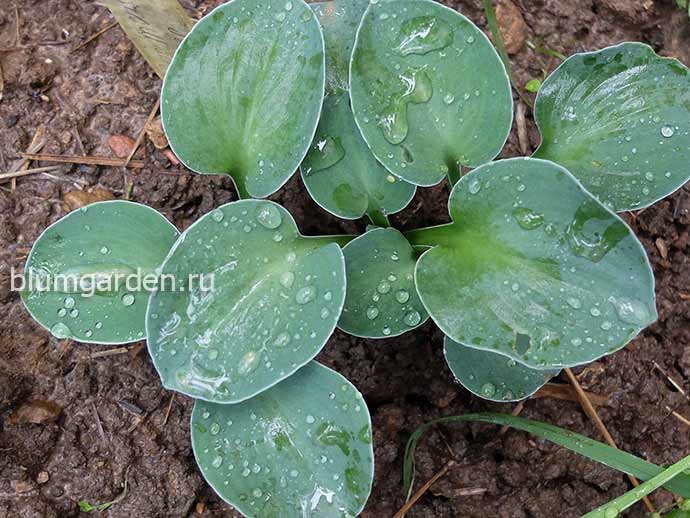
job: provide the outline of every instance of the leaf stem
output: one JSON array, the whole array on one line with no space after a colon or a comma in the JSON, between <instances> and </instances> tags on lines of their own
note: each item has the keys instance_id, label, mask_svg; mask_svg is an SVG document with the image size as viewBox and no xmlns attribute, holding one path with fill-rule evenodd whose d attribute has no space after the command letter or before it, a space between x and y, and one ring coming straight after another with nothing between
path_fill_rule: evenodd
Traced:
<instances>
[{"instance_id":1,"label":"leaf stem","mask_svg":"<svg viewBox=\"0 0 690 518\"><path fill-rule=\"evenodd\" d=\"M447 175L450 183L451 191L453 188L461 178L461 167L458 162L454 161L448 163L448 173Z\"/></svg>"},{"instance_id":2,"label":"leaf stem","mask_svg":"<svg viewBox=\"0 0 690 518\"><path fill-rule=\"evenodd\" d=\"M414 246L428 247L440 245L448 245L453 234L452 231L453 223L447 224L408 231L404 233L404 235L411 245Z\"/></svg>"},{"instance_id":3,"label":"leaf stem","mask_svg":"<svg viewBox=\"0 0 690 518\"><path fill-rule=\"evenodd\" d=\"M524 103L531 108L533 107L531 100L524 96L516 80L511 67L510 59L506 50L497 20L495 10L493 4L493 0L483 0L483 4L488 26L492 35L496 47L499 55L505 67L508 76L513 88Z\"/></svg>"},{"instance_id":4,"label":"leaf stem","mask_svg":"<svg viewBox=\"0 0 690 518\"><path fill-rule=\"evenodd\" d=\"M378 209L372 209L367 215L373 225L383 228L387 228L391 226L387 215Z\"/></svg>"}]
</instances>

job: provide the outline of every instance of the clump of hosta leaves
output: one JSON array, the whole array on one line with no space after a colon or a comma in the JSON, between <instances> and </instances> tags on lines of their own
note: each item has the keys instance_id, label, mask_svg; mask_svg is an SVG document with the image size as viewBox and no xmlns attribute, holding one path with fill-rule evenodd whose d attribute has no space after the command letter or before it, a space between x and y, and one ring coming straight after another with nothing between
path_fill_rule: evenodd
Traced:
<instances>
[{"instance_id":1,"label":"clump of hosta leaves","mask_svg":"<svg viewBox=\"0 0 690 518\"><path fill-rule=\"evenodd\" d=\"M173 56L162 89L162 120L172 148L186 166L199 173L231 175L241 200L214 209L181 234L157 212L130 202L105 202L68 215L40 236L26 264L27 275L42 278L65 271L81 282L61 291L29 290L21 295L31 314L56 337L96 343L125 343L144 338L164 386L198 399L192 418L192 441L201 472L219 495L248 517L356 516L362 511L371 489L373 469L370 417L361 394L340 375L314 361L336 328L367 338L394 338L431 320L446 334L445 355L451 371L466 388L487 400L514 401L528 397L563 368L585 364L620 349L656 319L653 274L642 245L616 211L644 208L677 189L689 178L690 78L687 68L675 60L659 57L646 45L630 43L570 57L542 83L534 110L543 141L532 157L496 161L512 125L513 100L506 68L486 36L468 18L432 0L337 0L308 5L301 0L234 0L215 9L195 25ZM263 199L277 191L299 169L307 191L322 208L344 219L368 218L373 225L361 236L303 236L287 209ZM431 186L450 179L449 224L403 232L391 227L388 216L405 208L419 186ZM139 269L163 278L198 280L176 289L92 290L95 281L131 274Z\"/></svg>"}]
</instances>

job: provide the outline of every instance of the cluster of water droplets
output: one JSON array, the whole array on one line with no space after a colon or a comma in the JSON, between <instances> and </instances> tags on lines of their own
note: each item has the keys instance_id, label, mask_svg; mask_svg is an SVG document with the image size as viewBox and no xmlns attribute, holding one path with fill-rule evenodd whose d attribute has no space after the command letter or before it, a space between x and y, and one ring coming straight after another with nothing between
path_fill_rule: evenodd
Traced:
<instances>
[{"instance_id":1,"label":"cluster of water droplets","mask_svg":"<svg viewBox=\"0 0 690 518\"><path fill-rule=\"evenodd\" d=\"M366 496L368 471L364 466L371 464L371 432L365 404L361 396L350 384L332 385L317 383L326 392L312 393L308 399L302 392L313 389L308 380L301 381L296 393L292 381L282 389L273 389L235 408L199 403L203 408L196 409L193 419L195 452L205 475L221 495L242 508L247 506L257 513L271 514L268 510L281 510L293 505L301 516L313 516L339 509L344 517L364 502ZM276 400L283 402L276 406Z\"/></svg>"},{"instance_id":2,"label":"cluster of water droplets","mask_svg":"<svg viewBox=\"0 0 690 518\"><path fill-rule=\"evenodd\" d=\"M318 254L327 253L298 235L293 223L287 224L281 208L270 202L241 203L244 207L234 204L215 210L191 229L166 266L167 270L186 275L189 268L206 270L203 277L213 278L212 286L200 285L185 293L161 294L153 298L151 312L153 349L163 376L185 392L213 400L227 401L246 397L287 376L311 358L322 345L338 313L338 300L342 300L344 289L337 281L339 261L334 261L331 272L322 265Z\"/></svg>"}]
</instances>

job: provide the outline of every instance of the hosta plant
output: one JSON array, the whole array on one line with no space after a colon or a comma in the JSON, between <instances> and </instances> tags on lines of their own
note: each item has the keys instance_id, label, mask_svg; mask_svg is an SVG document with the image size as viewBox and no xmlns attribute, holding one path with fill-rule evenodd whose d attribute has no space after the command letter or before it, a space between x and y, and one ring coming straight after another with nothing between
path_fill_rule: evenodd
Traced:
<instances>
[{"instance_id":1,"label":"hosta plant","mask_svg":"<svg viewBox=\"0 0 690 518\"><path fill-rule=\"evenodd\" d=\"M26 264L27 277L69 274L76 282L60 291L28 290L22 296L31 314L57 337L97 343L125 343L146 337L149 353L165 387L198 399L192 418L192 443L202 473L220 496L248 516L357 516L368 498L373 478L371 424L363 397L343 377L313 361L336 328L366 338L391 338L413 330L431 319L446 334L445 353L450 369L465 387L488 400L513 401L528 397L561 369L584 364L620 349L656 319L653 275L643 247L617 212L645 207L676 190L689 178L690 76L680 62L658 56L646 45L629 43L571 57L546 79L536 99L535 116L543 139L534 156L496 161L512 125L513 98L506 68L486 36L466 17L431 0L338 0L308 5L301 0L235 0L212 11L189 32L172 59L162 88L161 117L172 148L187 167L201 174L229 174L241 200L215 209L180 234L156 211L131 202L104 202L66 216L40 236ZM298 168L309 195L324 209L347 220L366 216L372 225L360 236L303 236L286 208L264 198L278 191ZM403 232L390 226L388 216L405 208L419 186L432 186L449 178L449 224ZM114 292L94 285L142 269L161 282Z\"/></svg>"}]
</instances>

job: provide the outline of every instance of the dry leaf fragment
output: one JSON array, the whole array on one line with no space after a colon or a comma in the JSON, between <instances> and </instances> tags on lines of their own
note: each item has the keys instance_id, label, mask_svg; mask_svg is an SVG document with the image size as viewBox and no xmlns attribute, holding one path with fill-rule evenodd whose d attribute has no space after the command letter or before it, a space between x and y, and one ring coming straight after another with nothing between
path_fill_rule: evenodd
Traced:
<instances>
[{"instance_id":1,"label":"dry leaf fragment","mask_svg":"<svg viewBox=\"0 0 690 518\"><path fill-rule=\"evenodd\" d=\"M24 403L10 415L10 422L13 424L23 424L28 423L39 424L43 424L55 421L62 412L62 407L51 401L37 400L29 400Z\"/></svg>"},{"instance_id":2,"label":"dry leaf fragment","mask_svg":"<svg viewBox=\"0 0 690 518\"><path fill-rule=\"evenodd\" d=\"M108 145L117 157L123 159L128 157L135 144L135 141L129 137L125 135L113 135L108 138Z\"/></svg>"},{"instance_id":3,"label":"dry leaf fragment","mask_svg":"<svg viewBox=\"0 0 690 518\"><path fill-rule=\"evenodd\" d=\"M73 191L64 195L63 200L63 206L66 211L71 211L96 202L112 200L116 198L111 192L101 188L95 188L88 191Z\"/></svg>"},{"instance_id":4,"label":"dry leaf fragment","mask_svg":"<svg viewBox=\"0 0 690 518\"><path fill-rule=\"evenodd\" d=\"M528 28L521 11L511 0L500 0L496 9L496 16L504 42L505 49L510 55L517 54L522 49L526 41Z\"/></svg>"},{"instance_id":5,"label":"dry leaf fragment","mask_svg":"<svg viewBox=\"0 0 690 518\"><path fill-rule=\"evenodd\" d=\"M147 123L145 127L146 134L149 139L157 149L161 150L166 149L169 145L168 141L163 129L161 119L159 116Z\"/></svg>"}]
</instances>

